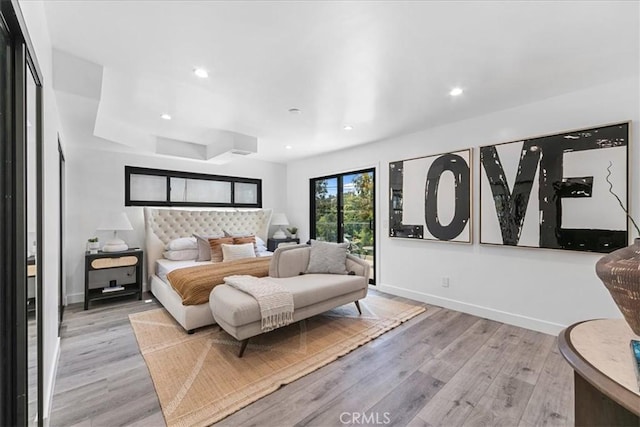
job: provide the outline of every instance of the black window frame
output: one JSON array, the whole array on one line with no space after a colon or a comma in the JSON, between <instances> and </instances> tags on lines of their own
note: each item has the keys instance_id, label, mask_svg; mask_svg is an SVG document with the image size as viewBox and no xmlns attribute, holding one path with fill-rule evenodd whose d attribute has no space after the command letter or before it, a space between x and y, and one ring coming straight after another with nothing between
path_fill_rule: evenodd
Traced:
<instances>
[{"instance_id":1,"label":"black window frame","mask_svg":"<svg viewBox=\"0 0 640 427\"><path fill-rule=\"evenodd\" d=\"M171 207L222 207L245 208L262 208L262 179L207 174L159 169L131 166L125 166L125 206L148 206ZM171 178L195 179L212 181L227 182L231 183L231 203L204 202L183 202L171 201ZM131 175L145 175L166 177L167 181L166 194L166 201L158 201L131 200ZM257 187L257 203L240 203L235 201L235 183L255 184Z\"/></svg>"}]
</instances>

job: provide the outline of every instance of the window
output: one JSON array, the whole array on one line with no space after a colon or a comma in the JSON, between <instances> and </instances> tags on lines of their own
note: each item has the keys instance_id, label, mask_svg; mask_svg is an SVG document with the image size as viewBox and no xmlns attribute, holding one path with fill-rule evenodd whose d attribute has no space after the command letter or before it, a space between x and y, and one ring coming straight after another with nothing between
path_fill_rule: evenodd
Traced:
<instances>
[{"instance_id":1,"label":"window","mask_svg":"<svg viewBox=\"0 0 640 427\"><path fill-rule=\"evenodd\" d=\"M213 175L125 166L125 206L190 206L213 207L262 207L261 180L257 179Z\"/></svg>"}]
</instances>

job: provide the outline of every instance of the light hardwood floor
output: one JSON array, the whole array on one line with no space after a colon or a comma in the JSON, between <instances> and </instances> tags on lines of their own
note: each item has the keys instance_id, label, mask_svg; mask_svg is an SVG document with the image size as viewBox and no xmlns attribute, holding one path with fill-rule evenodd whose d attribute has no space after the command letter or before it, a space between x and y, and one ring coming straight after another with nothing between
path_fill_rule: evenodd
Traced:
<instances>
[{"instance_id":1,"label":"light hardwood floor","mask_svg":"<svg viewBox=\"0 0 640 427\"><path fill-rule=\"evenodd\" d=\"M446 309L430 306L426 312L332 363L280 389L221 421L217 426L337 426L347 423L358 425L432 426L512 426L573 425L573 372L559 353L555 337ZM52 426L163 426L164 421L153 385L128 320L128 314L158 307L156 300L146 303L131 300L97 306L85 312L80 305L67 307L62 331L61 352L56 382L51 419ZM407 302L404 298L389 296Z\"/></svg>"}]
</instances>

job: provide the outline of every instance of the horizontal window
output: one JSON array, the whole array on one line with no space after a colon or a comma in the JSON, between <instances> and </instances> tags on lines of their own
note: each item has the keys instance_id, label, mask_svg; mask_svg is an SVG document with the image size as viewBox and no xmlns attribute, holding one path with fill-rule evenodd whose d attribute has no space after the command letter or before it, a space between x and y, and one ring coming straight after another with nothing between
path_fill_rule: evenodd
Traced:
<instances>
[{"instance_id":1,"label":"horizontal window","mask_svg":"<svg viewBox=\"0 0 640 427\"><path fill-rule=\"evenodd\" d=\"M213 175L125 166L125 206L173 206L226 207L262 207L261 192L261 180L248 178Z\"/></svg>"}]
</instances>

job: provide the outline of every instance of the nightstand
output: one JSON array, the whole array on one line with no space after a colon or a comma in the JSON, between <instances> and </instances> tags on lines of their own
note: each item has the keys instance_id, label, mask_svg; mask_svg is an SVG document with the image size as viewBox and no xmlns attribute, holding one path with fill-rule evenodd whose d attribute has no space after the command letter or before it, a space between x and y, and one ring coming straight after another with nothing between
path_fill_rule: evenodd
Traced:
<instances>
[{"instance_id":1,"label":"nightstand","mask_svg":"<svg viewBox=\"0 0 640 427\"><path fill-rule=\"evenodd\" d=\"M118 252L99 252L95 254L85 252L85 290L84 309L87 310L91 301L101 300L118 297L138 295L139 301L142 297L143 250L136 248Z\"/></svg>"},{"instance_id":2,"label":"nightstand","mask_svg":"<svg viewBox=\"0 0 640 427\"><path fill-rule=\"evenodd\" d=\"M267 245L267 250L273 252L274 252L279 245L283 243L292 243L299 244L300 240L299 238L288 238L280 239L268 238Z\"/></svg>"}]
</instances>

